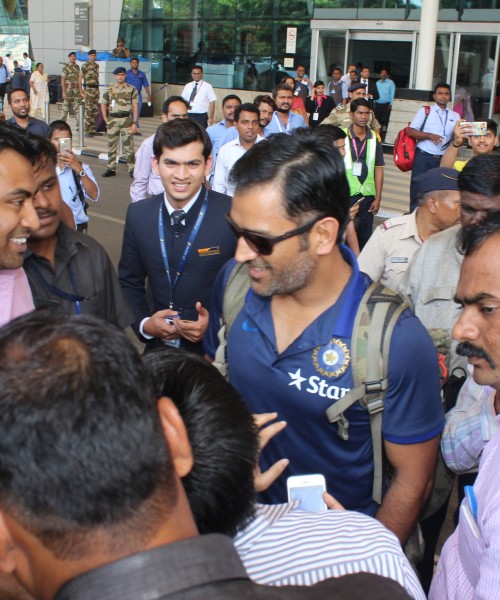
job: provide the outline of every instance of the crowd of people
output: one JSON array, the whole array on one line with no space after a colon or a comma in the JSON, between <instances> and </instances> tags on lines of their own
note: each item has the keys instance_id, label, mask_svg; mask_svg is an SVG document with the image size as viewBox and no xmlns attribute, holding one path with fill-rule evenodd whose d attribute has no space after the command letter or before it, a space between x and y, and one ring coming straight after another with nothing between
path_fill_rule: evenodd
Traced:
<instances>
[{"instance_id":1,"label":"crowd of people","mask_svg":"<svg viewBox=\"0 0 500 600\"><path fill-rule=\"evenodd\" d=\"M101 191L91 169L71 149L72 130L64 118L48 125L30 115L30 99L23 89L11 89L8 100L13 116L0 126L0 570L0 598L7 600L181 598L344 598L462 600L499 598L500 450L500 345L500 281L495 260L500 257L500 161L496 123L478 136L448 107L450 86L437 84L434 106L416 115L410 129L418 143L410 213L372 227L382 196L384 158L379 136L390 112L391 90L371 82L368 69L333 70L332 82L310 82L301 64L295 77L249 103L230 93L222 101L223 120L214 123L216 94L197 65L182 93L164 101L160 127L132 154L127 166L133 179L117 273L103 247L87 233L87 201L97 202ZM103 99L102 116L119 129L137 130L138 90L125 88L126 68L119 67ZM309 512L287 492L288 477L321 473L326 487L318 493L329 510ZM456 531L447 539L435 568L435 553L457 475L460 506ZM145 349L141 357L125 331L130 326ZM474 156L468 161L459 158L458 149L469 140ZM104 175L116 174L112 156Z\"/></svg>"}]
</instances>

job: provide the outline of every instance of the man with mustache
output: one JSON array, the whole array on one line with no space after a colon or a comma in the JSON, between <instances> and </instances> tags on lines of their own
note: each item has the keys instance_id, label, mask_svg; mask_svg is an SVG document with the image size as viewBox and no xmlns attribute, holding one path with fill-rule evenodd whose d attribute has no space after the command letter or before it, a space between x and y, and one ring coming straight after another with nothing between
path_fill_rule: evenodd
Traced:
<instances>
[{"instance_id":1,"label":"man with mustache","mask_svg":"<svg viewBox=\"0 0 500 600\"><path fill-rule=\"evenodd\" d=\"M93 314L124 328L133 321L133 314L123 296L115 271L107 254L100 244L89 236L69 228L62 222L64 203L61 195L56 168L57 156L55 148L49 140L40 140L35 169L35 180L38 190L34 196L33 203L41 226L32 234L25 257L25 269L27 273L36 307L51 306L66 314Z\"/></svg>"},{"instance_id":2,"label":"man with mustache","mask_svg":"<svg viewBox=\"0 0 500 600\"><path fill-rule=\"evenodd\" d=\"M293 101L293 90L289 85L282 83L276 86L273 91L273 98L276 105L276 109L269 124L265 128L264 133L265 137L269 137L272 133L285 133L289 135L296 129L307 126L302 116L296 113L290 112Z\"/></svg>"},{"instance_id":3,"label":"man with mustache","mask_svg":"<svg viewBox=\"0 0 500 600\"><path fill-rule=\"evenodd\" d=\"M453 329L453 337L459 342L457 353L467 356L477 390L484 392L476 395L477 406L469 408L469 422L473 430L462 445L462 453L477 458L482 454L478 476L473 487L466 488L466 495L460 507L460 519L456 530L444 546L429 596L430 600L453 599L496 598L500 587L500 578L498 567L500 556L500 471L498 467L500 456L500 433L498 426L500 419L500 279L498 275L498 265L500 258L500 213L490 213L479 223L463 228L461 242L464 257L455 297L463 311ZM486 444L484 437L492 439Z\"/></svg>"}]
</instances>

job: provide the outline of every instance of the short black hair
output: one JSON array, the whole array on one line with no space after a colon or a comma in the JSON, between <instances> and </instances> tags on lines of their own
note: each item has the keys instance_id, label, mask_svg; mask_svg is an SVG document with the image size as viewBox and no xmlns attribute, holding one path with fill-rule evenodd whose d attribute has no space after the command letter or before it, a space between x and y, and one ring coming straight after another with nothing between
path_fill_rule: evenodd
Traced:
<instances>
[{"instance_id":1,"label":"short black hair","mask_svg":"<svg viewBox=\"0 0 500 600\"><path fill-rule=\"evenodd\" d=\"M435 94L438 88L446 88L451 94L451 87L448 83L442 82L438 83L437 83L434 88L434 94Z\"/></svg>"},{"instance_id":2,"label":"short black hair","mask_svg":"<svg viewBox=\"0 0 500 600\"><path fill-rule=\"evenodd\" d=\"M498 125L495 121L491 119L487 119L487 130L492 133L493 133L495 137L497 136L498 132Z\"/></svg>"},{"instance_id":3,"label":"short black hair","mask_svg":"<svg viewBox=\"0 0 500 600\"><path fill-rule=\"evenodd\" d=\"M183 350L163 348L144 354L143 360L155 383L157 396L168 396L176 405L185 424L194 459L194 466L190 473L182 479L195 520L200 533L218 533L234 536L254 514L254 491L253 470L257 460L258 450L257 435L252 415L238 392L220 374L216 369L201 357Z\"/></svg>"},{"instance_id":4,"label":"short black hair","mask_svg":"<svg viewBox=\"0 0 500 600\"><path fill-rule=\"evenodd\" d=\"M458 245L460 252L465 256L470 256L477 250L492 236L500 234L500 211L495 211L487 211L485 215L480 221L472 223L464 227L462 227L459 234Z\"/></svg>"},{"instance_id":5,"label":"short black hair","mask_svg":"<svg viewBox=\"0 0 500 600\"><path fill-rule=\"evenodd\" d=\"M202 71L203 73L203 67L201 65L197 64L196 64L192 66L191 71L195 69L198 69Z\"/></svg>"},{"instance_id":6,"label":"short black hair","mask_svg":"<svg viewBox=\"0 0 500 600\"><path fill-rule=\"evenodd\" d=\"M133 61L134 60L138 61L139 62L140 62L138 57L134 56L132 57L130 57L129 62L129 63Z\"/></svg>"},{"instance_id":7,"label":"short black hair","mask_svg":"<svg viewBox=\"0 0 500 600\"><path fill-rule=\"evenodd\" d=\"M8 102L10 106L11 104L11 98L14 93L19 92L23 92L26 96L29 100L29 98L28 94L24 88L17 87L12 89L8 92Z\"/></svg>"},{"instance_id":8,"label":"short black hair","mask_svg":"<svg viewBox=\"0 0 500 600\"><path fill-rule=\"evenodd\" d=\"M321 127L315 128L314 133L316 137L327 142L331 144L340 139L345 139L347 136L346 132L338 126L327 124L326 125L322 124Z\"/></svg>"},{"instance_id":9,"label":"short black hair","mask_svg":"<svg viewBox=\"0 0 500 600\"><path fill-rule=\"evenodd\" d=\"M284 134L276 134L269 137L266 144L256 144L237 161L232 169L230 177L235 186L235 193L243 192L257 185L273 183L281 189L285 211L288 216L299 221L310 219L311 213L335 218L339 224L339 242L349 219L349 187L342 158L338 152L332 152L331 145L318 143L318 138L309 129L297 129L292 136Z\"/></svg>"},{"instance_id":10,"label":"short black hair","mask_svg":"<svg viewBox=\"0 0 500 600\"><path fill-rule=\"evenodd\" d=\"M277 95L279 91L284 90L290 91L293 93L294 90L290 87L290 85L284 83L280 83L275 86L272 93L274 99ZM283 79L290 78L294 79L290 75Z\"/></svg>"},{"instance_id":11,"label":"short black hair","mask_svg":"<svg viewBox=\"0 0 500 600\"><path fill-rule=\"evenodd\" d=\"M153 143L153 154L159 161L164 147L173 149L187 145L193 142L201 142L203 146L203 155L206 161L210 157L212 146L210 139L205 130L197 123L188 119L175 119L169 122L163 123L157 130Z\"/></svg>"},{"instance_id":12,"label":"short black hair","mask_svg":"<svg viewBox=\"0 0 500 600\"><path fill-rule=\"evenodd\" d=\"M182 102L186 107L189 110L190 107L188 102L181 96L175 95L169 97L163 102L162 111L163 114L167 115L169 110L170 105L175 102Z\"/></svg>"},{"instance_id":13,"label":"short black hair","mask_svg":"<svg viewBox=\"0 0 500 600\"><path fill-rule=\"evenodd\" d=\"M224 107L226 103L227 102L231 100L236 100L241 104L242 101L241 101L240 97L235 94L229 94L224 97L222 101L222 107Z\"/></svg>"},{"instance_id":14,"label":"short black hair","mask_svg":"<svg viewBox=\"0 0 500 600\"><path fill-rule=\"evenodd\" d=\"M342 69L340 67L336 66L334 66L331 70L332 75L334 73L332 72L339 71L342 73Z\"/></svg>"},{"instance_id":15,"label":"short black hair","mask_svg":"<svg viewBox=\"0 0 500 600\"><path fill-rule=\"evenodd\" d=\"M5 150L12 150L20 154L30 161L33 166L39 166L49 159L56 163L57 161L57 152L50 140L37 135L31 134L23 130L9 126L4 124L0 124L0 153Z\"/></svg>"},{"instance_id":16,"label":"short black hair","mask_svg":"<svg viewBox=\"0 0 500 600\"><path fill-rule=\"evenodd\" d=\"M357 98L350 103L350 112L354 113L360 106L370 108L370 105L368 101L364 98Z\"/></svg>"},{"instance_id":17,"label":"short black hair","mask_svg":"<svg viewBox=\"0 0 500 600\"><path fill-rule=\"evenodd\" d=\"M274 110L276 110L276 104L274 100L271 96L267 95L264 95L260 94L262 95L257 95L254 99L254 104L259 108L260 104L263 103L270 105L273 109Z\"/></svg>"},{"instance_id":18,"label":"short black hair","mask_svg":"<svg viewBox=\"0 0 500 600\"><path fill-rule=\"evenodd\" d=\"M483 195L483 196L492 197L500 195L500 157L493 154L482 154L469 160L460 173L458 179L458 185L460 193L464 192Z\"/></svg>"},{"instance_id":19,"label":"short black hair","mask_svg":"<svg viewBox=\"0 0 500 600\"><path fill-rule=\"evenodd\" d=\"M235 108L234 117L234 121L238 123L240 115L242 111L250 112L256 114L258 119L260 117L260 113L258 108L252 103L245 103L241 104Z\"/></svg>"},{"instance_id":20,"label":"short black hair","mask_svg":"<svg viewBox=\"0 0 500 600\"><path fill-rule=\"evenodd\" d=\"M66 131L69 133L69 137L73 138L72 137L72 131L70 125L65 121L61 119L59 119L51 122L49 126L50 128L50 138L53 136L54 132L59 131Z\"/></svg>"},{"instance_id":21,"label":"short black hair","mask_svg":"<svg viewBox=\"0 0 500 600\"><path fill-rule=\"evenodd\" d=\"M175 473L156 406L157 399L151 380L133 344L117 326L90 315L60 315L56 311L39 310L14 320L0 330L0 504L60 559L80 558L94 552L93 541L96 530L104 531L113 547L126 543L141 546L148 542L178 501Z\"/></svg>"}]
</instances>

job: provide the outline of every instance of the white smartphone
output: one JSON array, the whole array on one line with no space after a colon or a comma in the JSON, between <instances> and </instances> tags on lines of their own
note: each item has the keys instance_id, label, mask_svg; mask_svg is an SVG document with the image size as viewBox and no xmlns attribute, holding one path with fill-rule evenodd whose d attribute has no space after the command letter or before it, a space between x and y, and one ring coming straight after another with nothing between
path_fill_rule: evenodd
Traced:
<instances>
[{"instance_id":1,"label":"white smartphone","mask_svg":"<svg viewBox=\"0 0 500 600\"><path fill-rule=\"evenodd\" d=\"M287 477L287 484L288 500L291 502L300 501L299 509L309 512L323 512L327 510L327 506L323 500L322 496L326 489L326 482L324 476L320 474L311 474Z\"/></svg>"}]
</instances>

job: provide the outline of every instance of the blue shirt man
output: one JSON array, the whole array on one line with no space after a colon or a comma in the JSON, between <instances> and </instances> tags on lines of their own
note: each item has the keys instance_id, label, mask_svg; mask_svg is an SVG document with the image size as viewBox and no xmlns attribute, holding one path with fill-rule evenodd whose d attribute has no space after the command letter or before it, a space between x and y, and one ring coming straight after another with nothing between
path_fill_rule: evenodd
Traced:
<instances>
[{"instance_id":1,"label":"blue shirt man","mask_svg":"<svg viewBox=\"0 0 500 600\"><path fill-rule=\"evenodd\" d=\"M290 112L293 101L293 91L291 87L286 84L278 84L273 91L273 98L276 104L276 109L273 114L271 121L264 129L264 136L267 137L275 133L285 133L289 135L296 129L308 126L301 115Z\"/></svg>"},{"instance_id":2,"label":"blue shirt man","mask_svg":"<svg viewBox=\"0 0 500 600\"><path fill-rule=\"evenodd\" d=\"M373 471L370 423L366 410L356 404L349 409L350 437L346 442L338 436L336 426L330 425L323 411L352 387L351 335L355 313L369 281L358 270L354 256L338 243L348 220L349 192L341 157L333 154L313 133L305 129L291 136L279 135L270 137L267 144L256 144L234 166L231 174L236 185L229 220L238 239L235 259L247 265L252 288L229 333L227 349L229 376L253 412L275 412L289 424L262 452L262 469L285 457L290 460L286 475L320 473L326 476L328 489L349 507L376 516L405 543L413 530L432 483L443 416L440 395L437 356L430 338L419 321L406 310L396 324L389 353L389 381L382 418L382 440L388 461L396 471L379 506L372 501ZM210 330L204 341L207 355L214 356L214 331L217 327L221 292L213 300ZM266 493L267 501L278 502L286 500L284 475ZM221 273L214 289L223 289L225 273Z\"/></svg>"},{"instance_id":3,"label":"blue shirt man","mask_svg":"<svg viewBox=\"0 0 500 600\"><path fill-rule=\"evenodd\" d=\"M149 84L146 74L139 70L139 59L134 57L130 59L131 69L127 70L125 79L127 83L135 87L138 90L139 104L138 114L140 118L143 100L142 97L142 89L145 89L147 96L147 102L151 103L151 96Z\"/></svg>"},{"instance_id":4,"label":"blue shirt man","mask_svg":"<svg viewBox=\"0 0 500 600\"><path fill-rule=\"evenodd\" d=\"M236 94L230 94L223 98L222 105L223 119L219 122L207 127L206 131L212 143L212 166L210 176L211 180L214 174L216 161L219 150L223 145L237 138L239 134L234 126L234 114L236 107L241 104L241 100Z\"/></svg>"}]
</instances>

